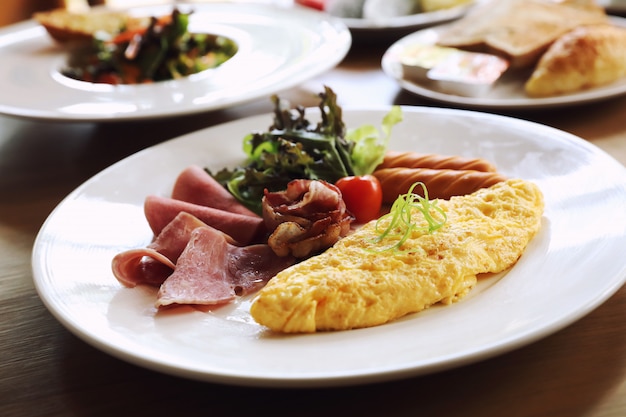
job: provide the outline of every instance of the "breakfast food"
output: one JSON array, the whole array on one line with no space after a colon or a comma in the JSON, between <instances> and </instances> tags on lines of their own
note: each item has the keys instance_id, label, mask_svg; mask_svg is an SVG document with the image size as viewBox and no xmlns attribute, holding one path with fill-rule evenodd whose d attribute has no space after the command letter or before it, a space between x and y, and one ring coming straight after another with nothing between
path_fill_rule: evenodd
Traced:
<instances>
[{"instance_id":1,"label":"breakfast food","mask_svg":"<svg viewBox=\"0 0 626 417\"><path fill-rule=\"evenodd\" d=\"M255 297L250 309L252 317L259 323L277 332L293 333L352 329L379 325L439 303L447 304L457 301L469 292L477 281L477 274L502 272L516 263L530 241L540 228L543 209L543 195L534 183L516 179L511 179L470 195L435 202L447 218L446 223L433 233L423 230L427 223L420 215L412 214L411 219L415 226L397 250L387 248L386 238L375 244L380 235L379 230L391 221L389 217L370 222L325 252L286 269L276 275Z\"/></svg>"},{"instance_id":2,"label":"breakfast food","mask_svg":"<svg viewBox=\"0 0 626 417\"><path fill-rule=\"evenodd\" d=\"M427 78L432 81L437 85L439 90L448 93L471 97L478 97L486 94L500 78L509 67L509 63L507 60L495 55L489 54L457 50L456 52L449 55L427 72Z\"/></svg>"},{"instance_id":3,"label":"breakfast food","mask_svg":"<svg viewBox=\"0 0 626 417\"><path fill-rule=\"evenodd\" d=\"M450 55L457 52L457 49L417 42L417 43L408 45L404 48L399 58L402 68L403 78L419 82L427 80L427 72L440 63Z\"/></svg>"},{"instance_id":4,"label":"breakfast food","mask_svg":"<svg viewBox=\"0 0 626 417\"><path fill-rule=\"evenodd\" d=\"M290 256L278 256L267 243L267 233L262 218L238 205L229 194L218 191L221 187L209 174L194 165L181 172L174 184L171 197L152 195L145 197L144 208L146 219L154 234L153 240L145 248L135 248L119 252L112 260L111 268L114 276L123 286L131 288L140 285L147 285L160 288L154 306L161 307L184 304L205 305L215 305L228 303L237 297L252 293L261 287L279 271L294 263L296 259Z\"/></svg>"},{"instance_id":5,"label":"breakfast food","mask_svg":"<svg viewBox=\"0 0 626 417\"><path fill-rule=\"evenodd\" d=\"M506 71L523 80L524 93L530 97L546 97L569 93L604 85L626 76L626 52L625 48L626 29L612 25L604 9L592 0L498 0L481 4L464 17L441 30L436 41L438 61L433 65L432 53L424 56L423 49L407 49L408 57L403 58L403 74L406 79L415 79L417 74L442 92L463 96L479 96L485 94L500 76ZM480 71L470 70L467 64L459 62L455 64L452 60L454 50L462 50L466 53L480 52L492 57L503 59L505 63L498 68L489 65L491 79L481 84L471 78L466 79L461 75L465 72L471 76ZM414 50L421 51L416 60ZM445 52L445 59L440 56Z\"/></svg>"},{"instance_id":6,"label":"breakfast food","mask_svg":"<svg viewBox=\"0 0 626 417\"><path fill-rule=\"evenodd\" d=\"M475 9L465 17L454 23L446 30L442 32L438 40L440 46L453 47L497 55L508 60L512 68L526 68L534 66L542 55L555 40L565 33L579 26L583 25L607 23L608 19L604 10L592 0L567 0L559 2L548 0L499 0L489 2Z\"/></svg>"},{"instance_id":7,"label":"breakfast food","mask_svg":"<svg viewBox=\"0 0 626 417\"><path fill-rule=\"evenodd\" d=\"M487 172L472 170L417 168L394 167L378 169L372 174L380 181L383 192L383 203L393 203L398 195L406 193L414 183L421 182L425 184L430 198L448 199L454 196L460 196L469 194L481 188L485 188L505 180L504 176L497 172Z\"/></svg>"},{"instance_id":8,"label":"breakfast food","mask_svg":"<svg viewBox=\"0 0 626 417\"><path fill-rule=\"evenodd\" d=\"M542 57L530 78L525 85L525 89L528 95L534 97L542 97L568 93L607 84L626 76L626 29L610 25L589 25L579 27L565 34L554 43Z\"/></svg>"},{"instance_id":9,"label":"breakfast food","mask_svg":"<svg viewBox=\"0 0 626 417\"><path fill-rule=\"evenodd\" d=\"M160 285L155 306L160 307L185 304L204 305L216 305L230 302L238 296L251 294L261 288L274 274L294 263L293 258L276 256L270 247L264 244L242 246L230 244L228 236L211 227L203 226L195 228L190 232L188 241L176 264L173 273Z\"/></svg>"},{"instance_id":10,"label":"breakfast food","mask_svg":"<svg viewBox=\"0 0 626 417\"><path fill-rule=\"evenodd\" d=\"M98 11L91 10L83 12L75 12L62 8L49 11L35 13L33 18L44 27L52 38L62 43L69 42L73 42L92 41L97 32L102 31L111 34L115 34L126 28L131 29L142 27L146 27L149 23L149 18L141 17L131 17L126 12L103 10Z\"/></svg>"},{"instance_id":11,"label":"breakfast food","mask_svg":"<svg viewBox=\"0 0 626 417\"><path fill-rule=\"evenodd\" d=\"M79 81L117 85L122 84L140 84L179 79L210 69L217 68L236 54L239 47L234 40L218 34L189 32L190 12L182 12L174 7L170 13L158 16L146 16L136 17L124 12L100 9L77 12L61 9L35 14L35 18L47 30L51 37L65 45L68 56L66 68L60 70L63 75Z\"/></svg>"},{"instance_id":12,"label":"breakfast food","mask_svg":"<svg viewBox=\"0 0 626 417\"><path fill-rule=\"evenodd\" d=\"M275 192L265 191L262 203L264 224L269 234L267 242L274 252L280 256L292 255L297 258L305 258L324 250L349 233L353 218L348 212L340 190L334 185L322 180L298 179L288 183L286 190Z\"/></svg>"},{"instance_id":13,"label":"breakfast food","mask_svg":"<svg viewBox=\"0 0 626 417\"><path fill-rule=\"evenodd\" d=\"M496 172L496 167L490 162L481 158L469 158L456 155L448 155L428 153L421 153L409 151L404 152L389 150L385 155L382 163L377 166L377 169L401 167L412 168L449 169L458 170L471 170L489 172Z\"/></svg>"},{"instance_id":14,"label":"breakfast food","mask_svg":"<svg viewBox=\"0 0 626 417\"><path fill-rule=\"evenodd\" d=\"M337 102L337 96L331 88L325 86L323 92L319 94L319 121L308 120L304 107L292 107L288 101L277 96L271 96L274 103L274 121L266 131L257 131L245 136L243 140L243 149L246 155L246 160L243 164L232 169L225 168L213 173L214 178L233 194L243 204L257 213L262 214L261 204L265 189L272 192L285 190L290 181L300 179L312 179L323 180L333 184L340 179L348 176L368 174L383 160L393 127L402 120L402 109L398 106L392 106L381 122L380 129L371 123L347 129L342 117L342 109Z\"/></svg>"},{"instance_id":15,"label":"breakfast food","mask_svg":"<svg viewBox=\"0 0 626 417\"><path fill-rule=\"evenodd\" d=\"M422 12L431 12L439 10L444 10L463 5L467 5L473 2L473 0L420 0L420 4Z\"/></svg>"},{"instance_id":16,"label":"breakfast food","mask_svg":"<svg viewBox=\"0 0 626 417\"><path fill-rule=\"evenodd\" d=\"M346 132L332 89L321 95L321 122L314 126L306 120L303 107L289 113L286 103L275 96L276 118L268 133L255 132L244 137L244 148L251 158L244 166L225 172L236 175L237 183L260 167L270 182L264 181L259 213L244 204L256 200L257 183L251 189L225 186L207 169L191 165L175 179L170 196L148 195L144 201L144 213L154 237L144 248L127 248L113 257L111 267L115 277L125 288L146 285L158 288L154 306L161 308L183 305L221 306L258 292L249 312L257 322L280 332L306 332L347 329L381 324L436 303L450 303L463 297L476 283L478 273L503 271L515 263L539 228L543 209L542 194L536 185L522 180L505 180L488 161L479 158L387 151L386 143L391 127L403 118L395 106L383 119L384 138L377 137L374 125L364 125ZM349 172L358 174L337 173L337 161L352 162ZM406 180L379 181L387 173L401 172ZM292 169L295 158L318 169ZM447 200L430 198L470 193L482 187L479 191ZM385 192L393 203L390 208L381 206ZM286 173L276 169L277 161L285 162ZM303 154L304 142L311 154ZM465 175L481 181L466 181Z\"/></svg>"}]
</instances>

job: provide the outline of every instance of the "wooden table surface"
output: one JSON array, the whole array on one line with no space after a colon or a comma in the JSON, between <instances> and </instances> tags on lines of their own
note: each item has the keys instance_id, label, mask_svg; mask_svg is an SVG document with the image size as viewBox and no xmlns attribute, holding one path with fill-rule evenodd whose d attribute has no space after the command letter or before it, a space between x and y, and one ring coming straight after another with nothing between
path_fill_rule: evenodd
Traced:
<instances>
[{"instance_id":1,"label":"wooden table surface","mask_svg":"<svg viewBox=\"0 0 626 417\"><path fill-rule=\"evenodd\" d=\"M50 212L69 192L105 167L141 149L191 131L249 115L270 113L272 104L266 98L230 109L174 119L99 124L32 121L0 116L0 416L111 416L115 415L156 416L210 415L223 416L266 415L295 416L411 416L426 415L476 417L506 416L511 417L626 417L626 286L620 290L595 311L561 331L525 347L485 361L439 373L397 381L352 387L289 390L236 387L187 380L150 371L121 361L86 344L63 327L45 308L34 289L30 258L35 236ZM437 106L403 91L380 70L380 58L391 39L383 39L376 43L356 40L352 50L340 66L280 95L297 103L314 106L318 103L310 95L326 83L336 91L344 108L395 104ZM626 164L626 96L604 102L555 110L508 112L508 115L546 124L580 136Z\"/></svg>"}]
</instances>

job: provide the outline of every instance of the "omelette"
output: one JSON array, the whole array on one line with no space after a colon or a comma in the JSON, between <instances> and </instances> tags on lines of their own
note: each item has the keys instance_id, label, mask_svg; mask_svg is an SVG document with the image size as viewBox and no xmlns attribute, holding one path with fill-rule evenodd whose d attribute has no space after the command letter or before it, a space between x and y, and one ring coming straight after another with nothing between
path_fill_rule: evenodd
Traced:
<instances>
[{"instance_id":1,"label":"omelette","mask_svg":"<svg viewBox=\"0 0 626 417\"><path fill-rule=\"evenodd\" d=\"M255 321L277 332L292 333L309 333L320 331L355 329L380 325L409 314L421 311L437 303L449 304L459 300L475 286L478 274L501 272L513 266L521 256L530 241L540 229L544 206L543 196L537 184L519 179L510 179L468 195L432 201L445 215L445 223L435 231L428 230L425 218L420 212L410 211L411 225L399 245L392 235L380 239L382 230L391 222L391 216L371 221L324 252L281 271L254 297L250 312Z\"/></svg>"}]
</instances>

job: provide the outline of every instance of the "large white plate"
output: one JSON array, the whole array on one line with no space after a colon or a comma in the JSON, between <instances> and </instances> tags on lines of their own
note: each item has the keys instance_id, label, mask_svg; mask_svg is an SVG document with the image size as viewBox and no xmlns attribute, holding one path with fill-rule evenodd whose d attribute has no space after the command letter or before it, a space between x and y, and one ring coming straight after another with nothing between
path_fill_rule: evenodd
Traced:
<instances>
[{"instance_id":1,"label":"large white plate","mask_svg":"<svg viewBox=\"0 0 626 417\"><path fill-rule=\"evenodd\" d=\"M101 121L139 119L190 114L223 108L270 95L296 85L333 67L345 57L351 45L350 31L341 20L304 8L279 7L265 4L207 3L180 6L182 10L194 9L190 22L190 30L217 33L232 37L239 43L240 50L234 57L218 68L183 79L144 85L113 86L75 81L61 75L59 71L66 64L64 50L53 42L42 27L33 22L11 26L0 31L0 113L31 118L61 120ZM157 15L171 12L171 5L130 9L131 13L142 15Z\"/></svg>"},{"instance_id":2,"label":"large white plate","mask_svg":"<svg viewBox=\"0 0 626 417\"><path fill-rule=\"evenodd\" d=\"M147 194L168 195L178 173L192 163L216 169L242 162L241 141L245 133L266 128L272 116L258 116L199 131L139 152L99 173L65 198L45 222L35 242L32 259L35 287L46 306L68 329L92 345L119 358L148 368L193 379L243 385L300 387L327 386L381 381L433 372L484 359L519 347L559 330L590 312L618 290L626 280L626 261L622 253L626 243L626 169L602 151L578 137L545 126L510 118L461 110L406 107L405 120L394 128L391 148L484 157L495 163L504 174L537 182L545 194L546 206L542 229L516 265L506 273L484 279L465 299L453 305L438 307L378 327L349 331L284 336L270 333L250 319L248 299L207 312L185 307L157 314L153 306L157 291L147 288L124 289L111 274L111 258L120 251L146 245L152 237L141 207ZM348 127L381 120L386 110L344 111Z\"/></svg>"},{"instance_id":3,"label":"large white plate","mask_svg":"<svg viewBox=\"0 0 626 417\"><path fill-rule=\"evenodd\" d=\"M419 83L403 78L400 56L405 47L417 42L421 43L434 44L448 25L442 25L434 28L424 29L406 36L393 43L384 54L381 63L383 71L398 82L403 89L420 96L443 103L453 104L475 109L528 109L551 108L595 102L626 94L626 78L608 85L594 88L574 93L542 98L532 98L527 96L524 91L524 82L530 74L508 71L501 79L496 82L491 90L483 96L475 97L469 97L447 93L439 90L434 85L427 82ZM626 18L610 17L611 21L617 25L626 27Z\"/></svg>"}]
</instances>

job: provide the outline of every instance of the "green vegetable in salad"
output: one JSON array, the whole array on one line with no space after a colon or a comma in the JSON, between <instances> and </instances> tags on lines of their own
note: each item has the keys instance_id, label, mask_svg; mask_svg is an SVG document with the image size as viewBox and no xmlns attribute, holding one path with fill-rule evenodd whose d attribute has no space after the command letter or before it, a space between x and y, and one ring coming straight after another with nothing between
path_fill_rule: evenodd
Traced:
<instances>
[{"instance_id":1,"label":"green vegetable in salad","mask_svg":"<svg viewBox=\"0 0 626 417\"><path fill-rule=\"evenodd\" d=\"M383 119L381 129L384 133L384 137L380 137L378 129L371 125L365 125L349 130L346 136L347 140L354 143L354 148L351 155L352 164L354 171L354 175L360 176L370 174L383 160L391 134L391 130L394 125L402 121L403 115L400 106L393 106L390 111Z\"/></svg>"},{"instance_id":2,"label":"green vegetable in salad","mask_svg":"<svg viewBox=\"0 0 626 417\"><path fill-rule=\"evenodd\" d=\"M63 70L63 75L83 81L112 84L133 84L146 83L177 79L208 69L217 67L232 57L238 50L237 44L231 39L219 35L203 33L190 33L188 29L190 13L183 13L176 9L170 14L158 18L152 17L148 26L126 29L116 34L97 32L92 45L72 51L67 69Z\"/></svg>"},{"instance_id":3,"label":"green vegetable in salad","mask_svg":"<svg viewBox=\"0 0 626 417\"><path fill-rule=\"evenodd\" d=\"M437 200L429 200L428 192L425 184L421 182L417 182L412 185L406 194L401 194L394 202L389 212L377 220L376 229L379 234L373 243L379 244L384 241L392 240L394 243L381 251L394 250L400 250L401 247L414 231L420 231L426 233L432 233L444 226L447 221L447 215L437 204ZM415 212L420 213L428 225L420 226L413 217ZM424 197L412 191L418 186L422 187ZM383 230L380 225L386 221L390 219L388 224Z\"/></svg>"},{"instance_id":4,"label":"green vegetable in salad","mask_svg":"<svg viewBox=\"0 0 626 417\"><path fill-rule=\"evenodd\" d=\"M274 104L274 120L267 132L253 132L243 138L243 148L247 158L245 165L231 169L224 169L214 174L209 171L214 178L224 186L243 204L257 213L261 213L261 201L265 189L271 192L284 190L290 181L296 179L308 179L323 180L332 183L343 177L355 175L363 175L371 173L384 158L392 127L402 119L401 108L395 105L382 121L382 137L376 126L366 125L347 131L343 120L341 107L337 103L337 96L331 88L326 87L319 95L320 122L313 123L307 119L304 108L300 106L292 108L290 103L275 95L271 98Z\"/></svg>"}]
</instances>

